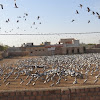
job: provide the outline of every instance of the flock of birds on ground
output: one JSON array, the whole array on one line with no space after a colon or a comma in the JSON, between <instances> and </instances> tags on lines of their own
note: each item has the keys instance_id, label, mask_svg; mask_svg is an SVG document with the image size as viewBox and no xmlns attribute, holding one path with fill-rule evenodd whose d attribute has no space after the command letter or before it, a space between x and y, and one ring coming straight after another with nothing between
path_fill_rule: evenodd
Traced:
<instances>
[{"instance_id":1,"label":"flock of birds on ground","mask_svg":"<svg viewBox=\"0 0 100 100\"><path fill-rule=\"evenodd\" d=\"M92 15L97 15L98 19L100 19L100 14L97 12L93 11L88 7L87 6L87 11L88 13L92 13ZM79 6L82 10L83 6L81 3ZM80 14L81 13L77 10L76 9L76 14ZM75 20L74 19L70 22L74 22ZM92 21L88 20L88 24L89 23Z\"/></svg>"},{"instance_id":2,"label":"flock of birds on ground","mask_svg":"<svg viewBox=\"0 0 100 100\"><path fill-rule=\"evenodd\" d=\"M42 82L44 85L49 83L50 81L50 87L55 86L59 85L57 84L62 84L61 80L62 81L63 80L67 87L67 82L68 82L72 79L73 82L69 84L75 85L73 84L80 84L81 81L81 84L85 84L88 83L88 85L93 84L99 83L100 73L100 55L99 53L95 54L91 53L93 54L84 54L68 55L64 55L48 56L44 56L33 58L24 59L18 60L18 61L14 63L15 62L9 63L3 63L0 67L0 86L4 85L5 83L5 86L9 86L13 84L14 82L16 83L19 79L20 81L15 85L21 85L26 84L24 85L28 86L31 84L32 86L36 85L38 81L42 81ZM90 83L87 82L91 81L90 82ZM24 79L23 77L24 75ZM26 81L28 82L25 82Z\"/></svg>"}]
</instances>

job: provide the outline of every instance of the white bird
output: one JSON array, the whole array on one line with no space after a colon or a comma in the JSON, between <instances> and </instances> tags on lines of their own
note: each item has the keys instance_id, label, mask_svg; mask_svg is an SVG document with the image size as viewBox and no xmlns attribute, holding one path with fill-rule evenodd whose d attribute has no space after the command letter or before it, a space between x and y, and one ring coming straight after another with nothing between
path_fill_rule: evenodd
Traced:
<instances>
[{"instance_id":1,"label":"white bird","mask_svg":"<svg viewBox=\"0 0 100 100\"><path fill-rule=\"evenodd\" d=\"M87 79L85 79L83 83L86 83L87 81Z\"/></svg>"},{"instance_id":2,"label":"white bird","mask_svg":"<svg viewBox=\"0 0 100 100\"><path fill-rule=\"evenodd\" d=\"M32 85L34 86L35 85L35 81Z\"/></svg>"},{"instance_id":3,"label":"white bird","mask_svg":"<svg viewBox=\"0 0 100 100\"><path fill-rule=\"evenodd\" d=\"M54 84L53 82L50 86L50 87L54 86Z\"/></svg>"},{"instance_id":4,"label":"white bird","mask_svg":"<svg viewBox=\"0 0 100 100\"><path fill-rule=\"evenodd\" d=\"M98 82L98 78L96 78L96 81L95 79L94 84Z\"/></svg>"},{"instance_id":5,"label":"white bird","mask_svg":"<svg viewBox=\"0 0 100 100\"><path fill-rule=\"evenodd\" d=\"M6 85L6 86L10 84L10 83L9 81Z\"/></svg>"},{"instance_id":6,"label":"white bird","mask_svg":"<svg viewBox=\"0 0 100 100\"><path fill-rule=\"evenodd\" d=\"M77 78L75 76L75 82L74 80L73 84L77 84Z\"/></svg>"},{"instance_id":7,"label":"white bird","mask_svg":"<svg viewBox=\"0 0 100 100\"><path fill-rule=\"evenodd\" d=\"M24 82L24 81L25 80L21 79L20 85Z\"/></svg>"}]
</instances>

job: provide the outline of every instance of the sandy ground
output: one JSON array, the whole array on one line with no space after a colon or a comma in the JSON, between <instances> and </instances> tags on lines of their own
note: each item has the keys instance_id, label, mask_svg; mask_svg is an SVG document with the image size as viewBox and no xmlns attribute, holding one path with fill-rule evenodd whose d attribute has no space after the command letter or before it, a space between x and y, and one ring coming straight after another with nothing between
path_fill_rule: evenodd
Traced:
<instances>
[{"instance_id":1,"label":"sandy ground","mask_svg":"<svg viewBox=\"0 0 100 100\"><path fill-rule=\"evenodd\" d=\"M32 84L33 82L27 86L26 85L30 78L24 81L25 82L20 85L20 78L26 79L26 76L24 75L20 75L18 79L14 80L14 77L15 79L16 75L12 74L6 82L4 82L2 81L3 77L4 76L0 76L1 80L0 81L1 87L0 85L0 90L18 90L29 89L44 88L50 88L50 87L50 85L54 82L51 81L47 83L44 84L43 82L45 82L43 80L39 79L34 86ZM78 84L73 84L73 82L75 78L76 77L72 77L68 76L67 79L67 80L66 82L63 78L60 83L60 84L55 85L52 87L51 88L60 87L73 87L77 86L81 87L81 86L96 85L100 85L100 80L95 84L94 85L95 75L99 73L95 73L94 72L93 76L88 75L90 76L89 77L88 81L84 84L83 83L85 79L86 78L81 79L77 79ZM6 62L13 63L11 62L15 62L20 59L32 58L30 57L16 57L14 58L4 59L0 61L0 63L1 65ZM57 80L57 78L56 76L54 83L56 84ZM9 82L11 83L7 86L6 87L7 82Z\"/></svg>"}]
</instances>

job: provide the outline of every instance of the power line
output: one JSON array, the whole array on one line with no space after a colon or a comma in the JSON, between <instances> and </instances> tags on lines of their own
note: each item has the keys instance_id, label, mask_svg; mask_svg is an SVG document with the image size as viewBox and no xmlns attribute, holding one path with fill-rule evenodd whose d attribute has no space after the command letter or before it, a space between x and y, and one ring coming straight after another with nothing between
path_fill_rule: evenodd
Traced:
<instances>
[{"instance_id":1,"label":"power line","mask_svg":"<svg viewBox=\"0 0 100 100\"><path fill-rule=\"evenodd\" d=\"M84 34L82 35L87 34L96 34L100 33L100 32L82 32L78 33L43 33L33 34L35 33L31 34L11 34L7 33L9 34L5 33L7 34L3 33L5 34L0 34L1 35L60 35L73 34Z\"/></svg>"}]
</instances>

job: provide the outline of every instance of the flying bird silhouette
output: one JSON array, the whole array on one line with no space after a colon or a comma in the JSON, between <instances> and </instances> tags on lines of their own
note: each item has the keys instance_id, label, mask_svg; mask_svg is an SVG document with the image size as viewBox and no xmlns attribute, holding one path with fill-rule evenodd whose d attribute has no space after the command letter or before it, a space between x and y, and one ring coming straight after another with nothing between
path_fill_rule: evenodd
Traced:
<instances>
[{"instance_id":1,"label":"flying bird silhouette","mask_svg":"<svg viewBox=\"0 0 100 100\"><path fill-rule=\"evenodd\" d=\"M40 16L38 16L37 19L38 21L40 18Z\"/></svg>"},{"instance_id":2,"label":"flying bird silhouette","mask_svg":"<svg viewBox=\"0 0 100 100\"><path fill-rule=\"evenodd\" d=\"M8 21L10 21L9 18Z\"/></svg>"},{"instance_id":3,"label":"flying bird silhouette","mask_svg":"<svg viewBox=\"0 0 100 100\"><path fill-rule=\"evenodd\" d=\"M1 3L0 5L3 10L3 5Z\"/></svg>"},{"instance_id":4,"label":"flying bird silhouette","mask_svg":"<svg viewBox=\"0 0 100 100\"><path fill-rule=\"evenodd\" d=\"M90 23L90 20L88 20L88 23Z\"/></svg>"},{"instance_id":5,"label":"flying bird silhouette","mask_svg":"<svg viewBox=\"0 0 100 100\"><path fill-rule=\"evenodd\" d=\"M33 22L33 25L35 25L35 22Z\"/></svg>"},{"instance_id":6,"label":"flying bird silhouette","mask_svg":"<svg viewBox=\"0 0 100 100\"><path fill-rule=\"evenodd\" d=\"M96 13L99 17L99 13L97 12Z\"/></svg>"},{"instance_id":7,"label":"flying bird silhouette","mask_svg":"<svg viewBox=\"0 0 100 100\"><path fill-rule=\"evenodd\" d=\"M84 7L82 6L84 5L80 4L80 8Z\"/></svg>"},{"instance_id":8,"label":"flying bird silhouette","mask_svg":"<svg viewBox=\"0 0 100 100\"><path fill-rule=\"evenodd\" d=\"M6 20L6 23L8 23L8 20Z\"/></svg>"},{"instance_id":9,"label":"flying bird silhouette","mask_svg":"<svg viewBox=\"0 0 100 100\"><path fill-rule=\"evenodd\" d=\"M21 16L19 16L16 18L21 18Z\"/></svg>"},{"instance_id":10,"label":"flying bird silhouette","mask_svg":"<svg viewBox=\"0 0 100 100\"><path fill-rule=\"evenodd\" d=\"M87 8L88 12L90 12L90 8L88 6Z\"/></svg>"},{"instance_id":11,"label":"flying bird silhouette","mask_svg":"<svg viewBox=\"0 0 100 100\"><path fill-rule=\"evenodd\" d=\"M27 13L23 13L27 16L29 15Z\"/></svg>"},{"instance_id":12,"label":"flying bird silhouette","mask_svg":"<svg viewBox=\"0 0 100 100\"><path fill-rule=\"evenodd\" d=\"M15 1L15 8L19 8L18 7Z\"/></svg>"},{"instance_id":13,"label":"flying bird silhouette","mask_svg":"<svg viewBox=\"0 0 100 100\"><path fill-rule=\"evenodd\" d=\"M92 14L95 15L95 13L96 12L92 11Z\"/></svg>"},{"instance_id":14,"label":"flying bird silhouette","mask_svg":"<svg viewBox=\"0 0 100 100\"><path fill-rule=\"evenodd\" d=\"M76 10L76 14L79 14L78 10Z\"/></svg>"},{"instance_id":15,"label":"flying bird silhouette","mask_svg":"<svg viewBox=\"0 0 100 100\"><path fill-rule=\"evenodd\" d=\"M17 24L19 21L20 20L17 20Z\"/></svg>"},{"instance_id":16,"label":"flying bird silhouette","mask_svg":"<svg viewBox=\"0 0 100 100\"><path fill-rule=\"evenodd\" d=\"M41 24L41 23L42 22L38 23Z\"/></svg>"},{"instance_id":17,"label":"flying bird silhouette","mask_svg":"<svg viewBox=\"0 0 100 100\"><path fill-rule=\"evenodd\" d=\"M74 22L75 20L74 19L70 22Z\"/></svg>"}]
</instances>

